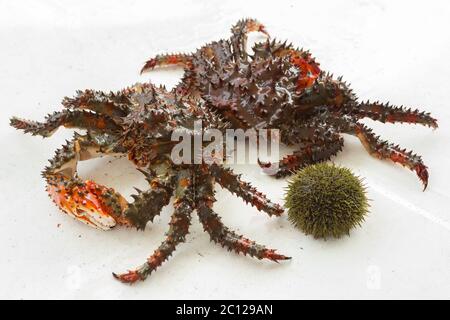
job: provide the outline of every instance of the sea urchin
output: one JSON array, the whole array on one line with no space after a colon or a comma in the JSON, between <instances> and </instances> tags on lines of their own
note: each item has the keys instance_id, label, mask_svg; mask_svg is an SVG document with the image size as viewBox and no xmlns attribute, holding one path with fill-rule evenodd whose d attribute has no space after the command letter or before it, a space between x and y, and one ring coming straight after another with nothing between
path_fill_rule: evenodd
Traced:
<instances>
[{"instance_id":1,"label":"sea urchin","mask_svg":"<svg viewBox=\"0 0 450 320\"><path fill-rule=\"evenodd\" d=\"M360 178L354 175L349 169L325 163L321 163L309 166L297 172L289 182L285 205L288 210L289 220L298 228L306 234L310 234L317 238L325 238L333 237L338 238L345 234L349 234L350 229L358 225L363 221L369 206L365 188Z\"/></svg>"}]
</instances>

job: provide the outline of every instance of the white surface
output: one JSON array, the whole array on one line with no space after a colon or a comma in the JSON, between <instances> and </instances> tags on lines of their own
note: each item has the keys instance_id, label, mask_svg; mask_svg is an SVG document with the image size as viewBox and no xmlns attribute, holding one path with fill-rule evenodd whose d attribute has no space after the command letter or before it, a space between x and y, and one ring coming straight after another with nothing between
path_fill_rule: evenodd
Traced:
<instances>
[{"instance_id":1,"label":"white surface","mask_svg":"<svg viewBox=\"0 0 450 320\"><path fill-rule=\"evenodd\" d=\"M284 1L90 1L12 1L0 0L0 124L0 168L0 298L396 298L450 298L450 263L449 162L450 150L449 107L450 5L446 1ZM292 228L285 217L270 219L223 190L218 190L216 209L228 225L251 238L293 257L291 262L277 264L259 261L231 253L210 242L195 217L187 243L181 245L172 259L146 281L134 286L127 286L112 280L111 271L123 271L141 263L159 244L166 229L170 207L144 232L122 229L105 232L94 230L60 213L45 194L40 172L57 147L72 134L70 130L60 130L50 139L45 140L20 133L8 126L8 118L13 115L41 121L48 112L59 109L62 97L86 88L117 90L138 81L153 81L173 85L181 73L175 71L139 76L138 71L148 56L167 51L190 51L206 42L229 36L229 27L241 17L254 17L265 23L271 35L311 49L323 68L349 80L360 97L419 107L432 113L439 121L440 128L435 131L416 126L367 123L383 136L421 154L430 169L430 182L427 192L422 192L418 179L406 169L371 158L356 139L346 136L346 149L334 160L366 178L372 209L365 223L348 237L337 241L317 241ZM103 159L82 164L82 174L129 194L133 185L146 187L141 177L126 160ZM274 200L281 203L286 182L261 175L255 166L241 166L236 169Z\"/></svg>"}]
</instances>

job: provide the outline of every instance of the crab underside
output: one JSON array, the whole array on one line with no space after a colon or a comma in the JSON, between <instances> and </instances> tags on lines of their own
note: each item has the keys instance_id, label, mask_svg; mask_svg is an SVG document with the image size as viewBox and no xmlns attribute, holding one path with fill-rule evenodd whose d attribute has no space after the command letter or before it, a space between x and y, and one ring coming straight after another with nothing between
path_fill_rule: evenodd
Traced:
<instances>
[{"instance_id":1,"label":"crab underside","mask_svg":"<svg viewBox=\"0 0 450 320\"><path fill-rule=\"evenodd\" d=\"M343 148L342 132L356 136L371 155L398 163L415 172L426 187L428 183L428 171L420 156L381 139L358 120L366 117L377 121L393 123L416 123L436 128L438 122L427 113L376 102L360 102L346 83L320 70L319 65L308 52L275 40L254 44L252 55L247 52L246 44L248 32L261 32L269 37L263 25L253 19L244 19L233 26L230 39L209 43L192 54L176 54L158 55L147 61L141 72L170 65L180 65L186 70L180 83L171 91L148 83L133 85L114 94L91 90L79 91L74 98L64 98L62 103L65 108L48 116L43 123L13 118L10 125L35 135L48 137L60 127L86 129L85 135L77 134L58 151L43 172L49 195L62 211L91 226L106 230L118 224L144 229L174 196L174 208L166 238L143 265L132 271L114 276L123 282L132 283L144 279L161 265L185 239L191 222L191 213L196 211L205 231L209 233L211 240L231 250L258 258L276 261L289 259L228 229L213 210L215 182L270 216L280 216L283 212L282 207L272 202L230 170L217 163L175 164L171 159L170 154L176 142L171 140L172 131L182 129L193 137L198 134L193 126L193 121L202 120L206 128L263 129L280 129L282 143L297 146L297 151L279 161L275 176L283 177L307 165L328 160ZM133 161L148 181L150 188L145 191L137 190L131 204L112 189L89 180L83 181L77 175L77 162L100 156L123 154ZM263 169L268 168L271 163L260 163Z\"/></svg>"}]
</instances>

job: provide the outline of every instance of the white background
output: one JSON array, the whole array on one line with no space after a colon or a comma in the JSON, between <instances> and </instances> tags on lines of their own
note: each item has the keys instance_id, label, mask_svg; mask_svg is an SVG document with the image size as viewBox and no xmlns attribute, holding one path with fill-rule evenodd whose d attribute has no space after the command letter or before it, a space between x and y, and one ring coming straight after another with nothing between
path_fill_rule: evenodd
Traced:
<instances>
[{"instance_id":1,"label":"white background","mask_svg":"<svg viewBox=\"0 0 450 320\"><path fill-rule=\"evenodd\" d=\"M447 1L295 1L47 1L1 1L0 6L0 215L0 298L275 298L450 298L450 199L449 146L450 6ZM145 60L156 53L171 51L191 51L209 41L228 37L230 26L242 17L254 17L262 21L273 36L310 49L325 70L344 76L362 99L377 99L421 108L431 112L439 121L439 130L407 125L385 125L367 121L381 136L422 154L430 170L430 185L425 193L414 174L398 166L371 158L355 138L346 136L346 148L334 161L350 168L365 178L372 206L365 223L348 237L334 241L317 241L294 229L285 218L268 218L218 187L216 209L228 225L251 238L293 257L292 261L277 264L235 255L210 242L195 217L187 243L180 245L175 255L145 282L130 287L117 282L111 276L112 271L120 272L138 265L158 246L167 227L170 206L143 232L117 228L109 232L94 230L60 213L46 195L40 172L57 147L73 134L64 128L46 140L17 132L8 125L8 119L14 115L41 121L48 112L60 109L62 96L72 96L77 89L117 90L141 80L174 85L181 73L174 71L139 76L138 72ZM146 187L143 179L125 159L101 159L82 164L80 173L129 195L133 186ZM257 166L237 166L237 170L274 200L282 203L286 182L261 175Z\"/></svg>"}]
</instances>

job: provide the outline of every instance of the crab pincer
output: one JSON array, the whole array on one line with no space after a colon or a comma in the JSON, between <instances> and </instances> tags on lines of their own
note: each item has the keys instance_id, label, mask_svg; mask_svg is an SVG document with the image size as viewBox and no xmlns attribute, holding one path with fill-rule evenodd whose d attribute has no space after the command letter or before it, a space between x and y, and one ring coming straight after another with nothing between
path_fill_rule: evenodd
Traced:
<instances>
[{"instance_id":1,"label":"crab pincer","mask_svg":"<svg viewBox=\"0 0 450 320\"><path fill-rule=\"evenodd\" d=\"M122 216L122 212L126 209L127 205L126 200L112 189L98 184L90 180L84 182L72 183L72 185L62 184L57 184L49 183L47 190L50 197L61 210L76 219L90 226L103 230L109 230L117 224L126 225L130 223Z\"/></svg>"}]
</instances>

